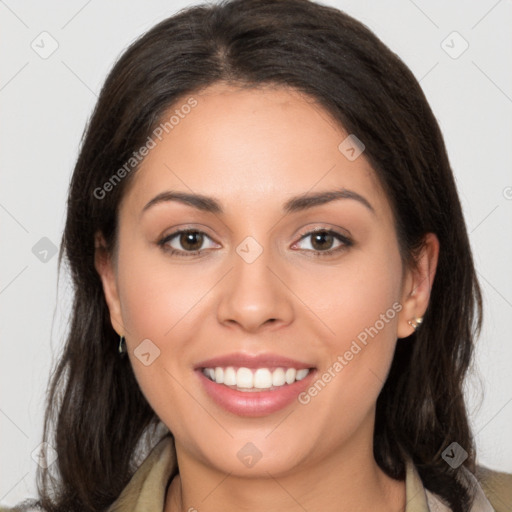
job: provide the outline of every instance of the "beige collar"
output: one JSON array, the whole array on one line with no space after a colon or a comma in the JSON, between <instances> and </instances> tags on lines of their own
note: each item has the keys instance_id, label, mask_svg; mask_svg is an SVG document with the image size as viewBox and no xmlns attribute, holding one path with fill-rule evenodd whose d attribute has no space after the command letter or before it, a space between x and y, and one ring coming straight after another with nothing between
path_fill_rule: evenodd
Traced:
<instances>
[{"instance_id":1,"label":"beige collar","mask_svg":"<svg viewBox=\"0 0 512 512\"><path fill-rule=\"evenodd\" d=\"M167 435L154 447L115 502L109 507L108 512L162 512L164 508L166 490L168 482L177 472L177 464L173 438ZM406 508L404 512L448 512L452 511L437 496L426 490L412 461L408 460L406 464ZM477 496L470 512L494 512L493 508L485 497L479 485L476 484ZM475 478L468 472L468 478Z\"/></svg>"}]
</instances>

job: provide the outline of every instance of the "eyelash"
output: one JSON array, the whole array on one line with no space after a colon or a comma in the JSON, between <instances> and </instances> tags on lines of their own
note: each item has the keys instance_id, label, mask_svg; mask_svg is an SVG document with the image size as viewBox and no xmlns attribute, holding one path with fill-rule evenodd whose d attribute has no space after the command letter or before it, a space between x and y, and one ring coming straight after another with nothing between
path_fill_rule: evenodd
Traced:
<instances>
[{"instance_id":1,"label":"eyelash","mask_svg":"<svg viewBox=\"0 0 512 512\"><path fill-rule=\"evenodd\" d=\"M353 241L344 235L329 229L322 228L301 234L299 241L312 235L319 233L325 233L333 236L343 244L336 248L325 251L319 251L304 249L308 252L313 252L315 257L326 257L345 250L353 245ZM210 238L206 233L197 229L185 229L177 231L166 236L159 240L157 243L163 250L172 256L183 257L190 257L198 255L205 250L189 251L182 251L166 247L166 244L179 235L187 233L198 233L206 236Z\"/></svg>"}]
</instances>

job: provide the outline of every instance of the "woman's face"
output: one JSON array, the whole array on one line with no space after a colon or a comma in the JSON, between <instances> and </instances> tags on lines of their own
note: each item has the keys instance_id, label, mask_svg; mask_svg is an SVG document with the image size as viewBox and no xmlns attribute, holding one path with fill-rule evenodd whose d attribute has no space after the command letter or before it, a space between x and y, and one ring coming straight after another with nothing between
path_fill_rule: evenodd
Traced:
<instances>
[{"instance_id":1,"label":"woman's face","mask_svg":"<svg viewBox=\"0 0 512 512\"><path fill-rule=\"evenodd\" d=\"M414 332L407 321L424 313L428 293L410 271L402 267L390 205L361 149L319 105L291 90L275 88L243 90L216 83L200 94L190 94L198 103L192 108L183 108L189 97L176 104L166 119L177 109L179 119L152 146L124 197L119 210L119 243L116 264L100 269L114 328L126 337L130 360L141 390L159 417L174 434L179 452L207 466L240 475L271 474L275 476L343 452L348 456L359 450L371 450L375 404L392 361L396 340ZM170 198L170 192L208 197L206 201L193 200L200 208ZM306 197L343 191L345 195L333 200L306 201ZM228 380L228 384L211 381L211 375ZM184 229L194 232L171 236Z\"/></svg>"}]
</instances>

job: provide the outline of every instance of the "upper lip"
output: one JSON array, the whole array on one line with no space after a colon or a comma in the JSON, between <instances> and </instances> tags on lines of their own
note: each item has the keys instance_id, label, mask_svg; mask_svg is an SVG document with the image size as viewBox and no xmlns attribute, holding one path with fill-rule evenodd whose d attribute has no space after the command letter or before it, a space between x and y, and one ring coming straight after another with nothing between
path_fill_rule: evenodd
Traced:
<instances>
[{"instance_id":1,"label":"upper lip","mask_svg":"<svg viewBox=\"0 0 512 512\"><path fill-rule=\"evenodd\" d=\"M232 353L205 360L200 362L195 365L194 369L212 368L234 366L232 367L260 368L277 367L301 369L306 369L313 368L314 365L275 354L267 353L265 354L253 355L242 353Z\"/></svg>"}]
</instances>

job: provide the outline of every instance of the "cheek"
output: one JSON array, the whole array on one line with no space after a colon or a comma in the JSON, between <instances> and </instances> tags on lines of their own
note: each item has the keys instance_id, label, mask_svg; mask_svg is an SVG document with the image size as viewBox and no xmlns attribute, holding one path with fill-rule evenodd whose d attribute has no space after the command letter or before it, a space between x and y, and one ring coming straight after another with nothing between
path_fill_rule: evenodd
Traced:
<instances>
[{"instance_id":1,"label":"cheek","mask_svg":"<svg viewBox=\"0 0 512 512\"><path fill-rule=\"evenodd\" d=\"M120 251L121 256L118 262L118 276L122 318L126 331L126 342L133 369L141 390L152 407L161 418L169 411L169 404L173 404L171 409L183 407L188 411L190 407L190 397L183 389L189 389L194 375L189 370L195 360L191 355L194 345L201 341L201 328L211 316L214 305L209 302L215 294L207 293L214 288L224 270L202 263L193 264L168 257L158 248L149 247L139 238L130 239L129 233L124 233L123 245ZM149 356L139 357L148 352ZM170 421L163 420L168 426Z\"/></svg>"},{"instance_id":2,"label":"cheek","mask_svg":"<svg viewBox=\"0 0 512 512\"><path fill-rule=\"evenodd\" d=\"M200 275L192 270L192 266L180 267L169 263L166 258L159 255L152 248L151 252L142 250L126 251L126 255L119 265L120 295L123 319L128 333L132 335L132 344L145 338L153 339L158 344L173 337L176 327L187 315L201 297Z\"/></svg>"},{"instance_id":3,"label":"cheek","mask_svg":"<svg viewBox=\"0 0 512 512\"><path fill-rule=\"evenodd\" d=\"M369 338L368 330L372 332L372 337L382 334L386 337L393 337L396 331L397 311L401 309L399 302L400 297L401 261L397 251L385 251L381 249L382 245L375 244L360 251L355 251L335 265L311 265L298 271L294 289L315 316L325 336L321 337L321 344L328 343L331 348L330 352L342 353L349 349L351 341L359 338L364 344L365 336Z\"/></svg>"},{"instance_id":4,"label":"cheek","mask_svg":"<svg viewBox=\"0 0 512 512\"><path fill-rule=\"evenodd\" d=\"M332 430L331 435L345 437L354 434L363 420L371 411L384 384L394 353L399 312L402 308L400 296L401 263L398 253L368 252L349 260L334 274L324 269L323 310L319 315L332 332L322 339L327 356L317 381L307 390L301 401L314 409L316 421L328 423ZM318 346L316 351L321 351L322 347Z\"/></svg>"},{"instance_id":5,"label":"cheek","mask_svg":"<svg viewBox=\"0 0 512 512\"><path fill-rule=\"evenodd\" d=\"M169 264L163 257L157 258L143 251L126 251L124 259L119 264L120 295L123 319L127 334L126 341L133 370L141 391L152 408L162 421L174 432L182 432L195 416L201 421L201 409L192 407L190 396L185 390L190 389L190 383L183 380L184 369L186 365L190 336L198 329L197 305L210 286L200 284L200 275L189 266L185 272ZM175 410L187 412L176 416Z\"/></svg>"}]
</instances>

